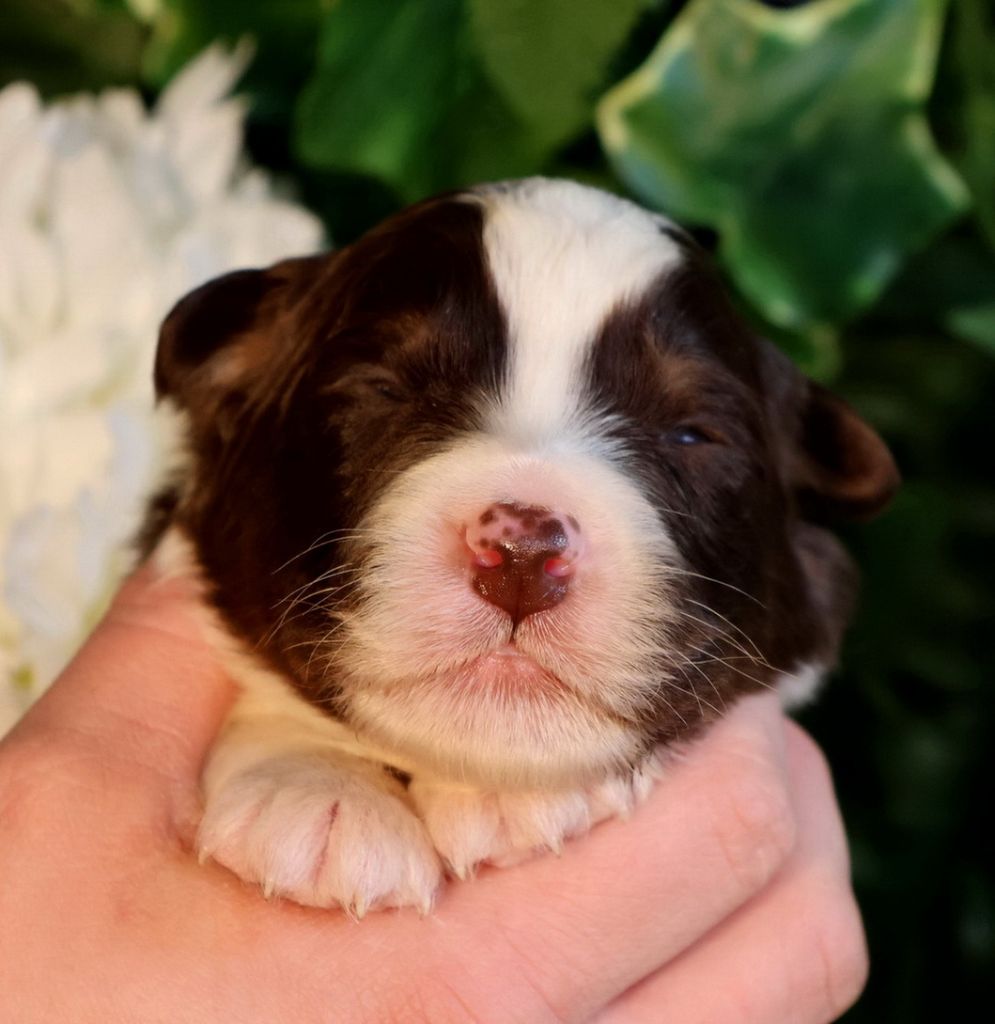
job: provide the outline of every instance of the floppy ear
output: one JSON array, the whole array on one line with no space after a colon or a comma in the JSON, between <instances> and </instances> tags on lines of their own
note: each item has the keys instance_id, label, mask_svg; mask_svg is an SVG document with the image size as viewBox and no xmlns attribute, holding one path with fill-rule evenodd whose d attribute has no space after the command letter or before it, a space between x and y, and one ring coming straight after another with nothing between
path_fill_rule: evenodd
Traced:
<instances>
[{"instance_id":1,"label":"floppy ear","mask_svg":"<svg viewBox=\"0 0 995 1024\"><path fill-rule=\"evenodd\" d=\"M796 492L803 516L816 521L831 519L867 519L882 511L899 487L900 475L890 451L875 431L843 400L804 376L785 355L769 342L764 342L764 356L769 368L767 379L773 384L769 397L773 421L779 425L782 465L786 483Z\"/></svg>"},{"instance_id":2,"label":"floppy ear","mask_svg":"<svg viewBox=\"0 0 995 1024\"><path fill-rule=\"evenodd\" d=\"M285 362L293 341L289 323L292 301L312 278L317 256L283 261L265 270L239 270L207 282L180 300L166 317L160 331L154 374L156 393L161 398L169 397L203 423L221 418L214 424L222 430L228 413L243 406L267 384L279 379L278 368Z\"/></svg>"}]
</instances>

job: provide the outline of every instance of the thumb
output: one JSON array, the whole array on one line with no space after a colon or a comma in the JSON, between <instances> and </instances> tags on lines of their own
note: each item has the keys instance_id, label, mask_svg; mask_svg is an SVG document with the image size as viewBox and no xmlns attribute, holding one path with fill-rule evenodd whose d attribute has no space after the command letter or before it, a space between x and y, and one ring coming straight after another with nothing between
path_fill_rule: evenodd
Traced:
<instances>
[{"instance_id":1,"label":"thumb","mask_svg":"<svg viewBox=\"0 0 995 1024\"><path fill-rule=\"evenodd\" d=\"M28 739L40 731L58 739L68 736L91 745L99 756L115 763L150 768L175 780L196 779L208 748L233 697L233 688L203 637L197 619L198 588L188 580L163 577L150 565L143 565L124 583L102 621L66 669L11 734L11 740Z\"/></svg>"}]
</instances>

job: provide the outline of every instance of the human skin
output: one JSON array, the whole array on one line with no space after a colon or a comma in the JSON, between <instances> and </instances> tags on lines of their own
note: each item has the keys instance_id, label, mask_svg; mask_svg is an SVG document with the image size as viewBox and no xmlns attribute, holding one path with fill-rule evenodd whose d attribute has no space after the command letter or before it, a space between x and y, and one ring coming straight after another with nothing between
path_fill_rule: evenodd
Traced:
<instances>
[{"instance_id":1,"label":"human skin","mask_svg":"<svg viewBox=\"0 0 995 1024\"><path fill-rule=\"evenodd\" d=\"M809 736L784 717L773 694L747 698L670 765L649 799L628 821L608 821L554 855L447 885L428 918L409 910L372 913L359 923L340 913L269 900L215 864L198 865L190 847L197 820L199 768L234 692L197 633L186 583L160 580L146 567L126 583L109 613L68 669L0 746L0 1019L5 1021L112 1022L342 1022L550 1022L555 1021L814 1024L835 1019L860 993L868 967L862 929L850 886L846 844L825 760Z\"/></svg>"}]
</instances>

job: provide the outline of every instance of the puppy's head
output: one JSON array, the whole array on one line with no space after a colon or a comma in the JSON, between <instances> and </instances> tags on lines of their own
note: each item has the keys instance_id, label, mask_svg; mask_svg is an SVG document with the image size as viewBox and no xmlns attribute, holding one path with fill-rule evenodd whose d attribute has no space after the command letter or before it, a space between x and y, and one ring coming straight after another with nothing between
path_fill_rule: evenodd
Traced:
<instances>
[{"instance_id":1,"label":"puppy's head","mask_svg":"<svg viewBox=\"0 0 995 1024\"><path fill-rule=\"evenodd\" d=\"M553 784L590 779L635 760L654 743L673 740L720 713L734 696L833 660L849 601L847 558L820 524L829 517L870 515L886 503L898 479L881 440L845 404L811 382L739 321L695 246L666 222L618 198L571 183L535 179L433 199L396 216L343 251L228 275L181 300L163 327L156 367L157 390L185 413L191 462L162 507L193 542L216 604L233 630L312 701L409 765L490 784Z\"/></svg>"}]
</instances>

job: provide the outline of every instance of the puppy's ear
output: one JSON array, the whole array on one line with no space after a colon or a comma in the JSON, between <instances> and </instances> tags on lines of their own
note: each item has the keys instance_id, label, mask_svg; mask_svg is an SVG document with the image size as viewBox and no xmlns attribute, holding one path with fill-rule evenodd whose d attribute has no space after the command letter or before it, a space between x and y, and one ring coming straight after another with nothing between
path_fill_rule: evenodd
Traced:
<instances>
[{"instance_id":1,"label":"puppy's ear","mask_svg":"<svg viewBox=\"0 0 995 1024\"><path fill-rule=\"evenodd\" d=\"M247 401L276 376L294 341L290 323L294 301L314 276L316 257L283 261L265 270L238 270L208 282L185 296L172 309L161 327L154 371L156 391L160 398L167 397L199 416L212 417L222 406L229 407Z\"/></svg>"},{"instance_id":2,"label":"puppy's ear","mask_svg":"<svg viewBox=\"0 0 995 1024\"><path fill-rule=\"evenodd\" d=\"M768 373L770 412L773 422L778 425L778 443L782 446L781 461L786 483L796 492L803 516L817 521L832 519L868 519L884 509L900 485L900 475L890 451L875 431L843 400L804 376L785 355L769 342L763 342Z\"/></svg>"}]
</instances>

